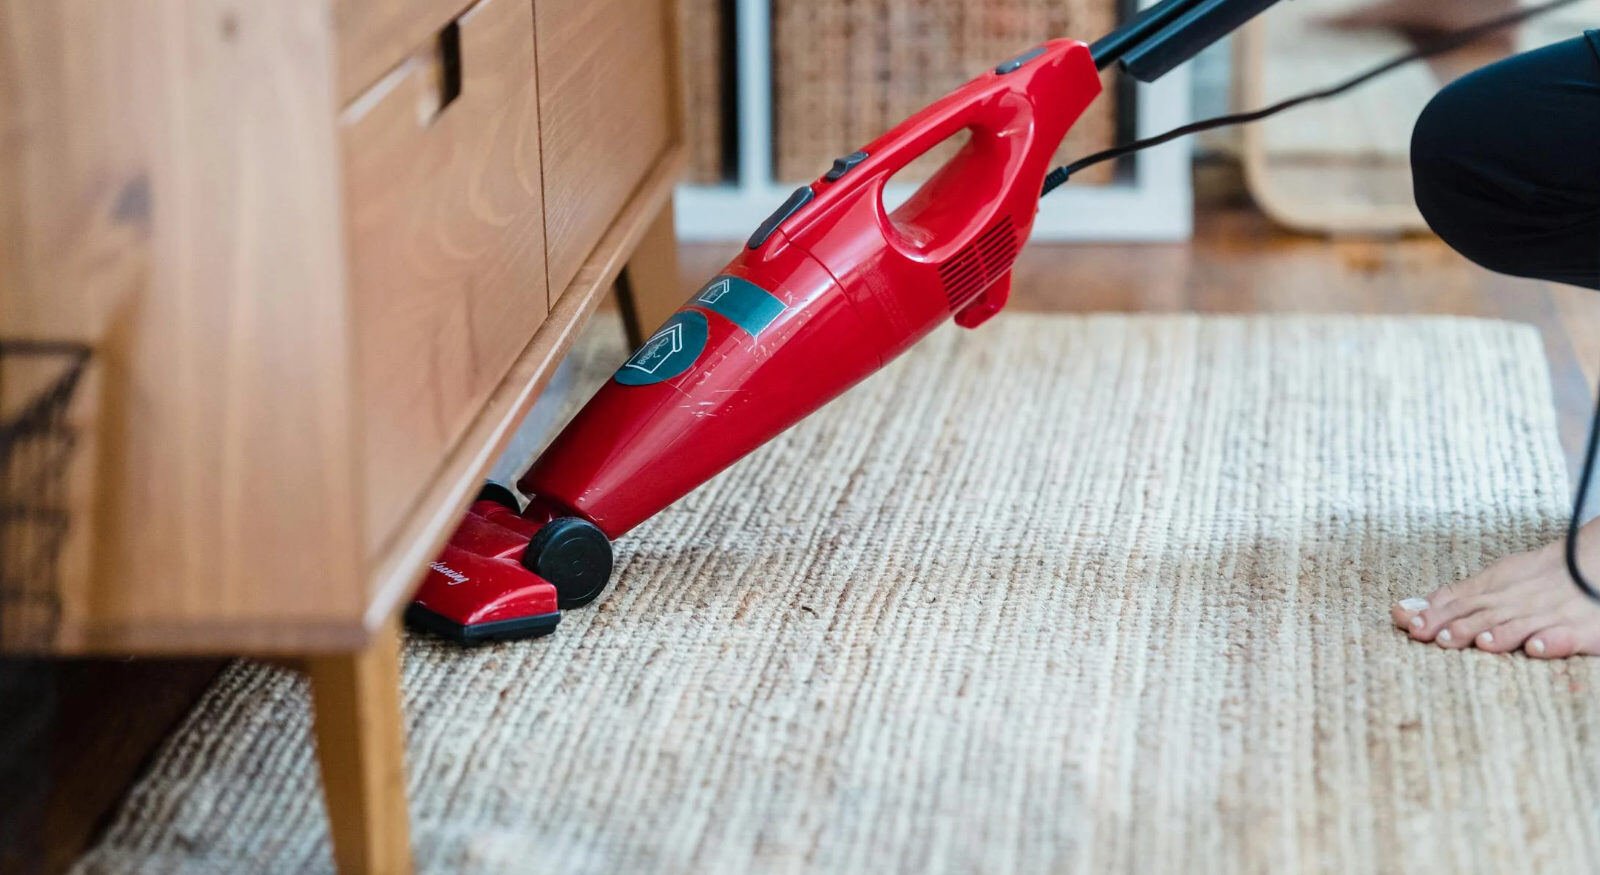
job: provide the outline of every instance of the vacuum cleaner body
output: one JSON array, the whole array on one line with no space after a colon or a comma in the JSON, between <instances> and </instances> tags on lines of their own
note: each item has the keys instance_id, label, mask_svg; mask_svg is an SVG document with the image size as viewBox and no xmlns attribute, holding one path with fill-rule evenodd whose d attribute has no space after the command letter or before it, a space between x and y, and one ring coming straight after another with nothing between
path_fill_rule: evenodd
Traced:
<instances>
[{"instance_id":1,"label":"vacuum cleaner body","mask_svg":"<svg viewBox=\"0 0 1600 875\"><path fill-rule=\"evenodd\" d=\"M529 504L520 509L508 491L479 498L425 580L407 617L414 623L461 640L526 637L553 629L559 607L582 605L599 594L610 575L610 543L889 362L950 317L970 329L997 313L1009 297L1011 265L1033 225L1043 180L1064 134L1101 91L1099 71L1085 43L1055 39L1001 64L929 106L861 150L840 158L825 175L797 191L756 230L739 254L630 356L517 483ZM966 131L966 144L896 209L886 209L883 189L892 176L931 149Z\"/></svg>"},{"instance_id":2,"label":"vacuum cleaner body","mask_svg":"<svg viewBox=\"0 0 1600 875\"><path fill-rule=\"evenodd\" d=\"M1033 223L1043 176L1067 129L1099 91L1099 75L1084 45L1063 39L1007 73L990 72L932 105L795 193L754 234L740 253L634 353L518 482L523 493L593 522L609 539L621 536L885 364L953 315L963 326L974 327L999 310L1008 296L1010 266ZM936 145L965 130L971 139L893 213L884 209L883 190L890 177Z\"/></svg>"}]
</instances>

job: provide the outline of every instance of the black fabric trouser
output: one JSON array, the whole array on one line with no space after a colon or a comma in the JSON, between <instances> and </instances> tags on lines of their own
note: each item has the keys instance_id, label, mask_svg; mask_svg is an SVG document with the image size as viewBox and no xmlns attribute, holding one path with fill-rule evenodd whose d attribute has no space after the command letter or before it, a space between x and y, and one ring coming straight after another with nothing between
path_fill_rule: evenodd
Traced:
<instances>
[{"instance_id":1,"label":"black fabric trouser","mask_svg":"<svg viewBox=\"0 0 1600 875\"><path fill-rule=\"evenodd\" d=\"M1450 246L1477 264L1497 272L1600 289L1600 31L1589 31L1584 36L1515 56L1476 71L1447 86L1428 105L1416 123L1412 141L1412 163L1416 202L1427 222Z\"/></svg>"}]
</instances>

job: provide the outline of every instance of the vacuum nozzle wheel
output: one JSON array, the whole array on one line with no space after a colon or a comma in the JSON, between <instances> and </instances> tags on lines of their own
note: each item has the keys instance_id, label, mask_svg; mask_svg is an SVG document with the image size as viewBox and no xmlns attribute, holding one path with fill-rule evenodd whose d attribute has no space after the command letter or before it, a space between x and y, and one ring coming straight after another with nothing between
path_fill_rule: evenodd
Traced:
<instances>
[{"instance_id":1,"label":"vacuum nozzle wheel","mask_svg":"<svg viewBox=\"0 0 1600 875\"><path fill-rule=\"evenodd\" d=\"M610 542L594 524L577 517L559 517L546 524L531 540L522 556L522 565L556 586L560 608L567 609L587 605L600 595L608 584L613 562L613 554Z\"/></svg>"}]
</instances>

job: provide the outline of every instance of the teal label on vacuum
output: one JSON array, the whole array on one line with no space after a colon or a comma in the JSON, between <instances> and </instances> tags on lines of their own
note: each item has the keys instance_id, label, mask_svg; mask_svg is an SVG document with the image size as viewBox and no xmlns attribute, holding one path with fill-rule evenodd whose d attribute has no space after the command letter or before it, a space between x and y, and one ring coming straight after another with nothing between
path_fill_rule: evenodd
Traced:
<instances>
[{"instance_id":1,"label":"teal label on vacuum","mask_svg":"<svg viewBox=\"0 0 1600 875\"><path fill-rule=\"evenodd\" d=\"M687 310L676 313L631 356L615 374L616 381L624 385L639 386L655 384L677 377L689 369L698 358L706 345L708 334L708 322L703 314Z\"/></svg>"},{"instance_id":2,"label":"teal label on vacuum","mask_svg":"<svg viewBox=\"0 0 1600 875\"><path fill-rule=\"evenodd\" d=\"M786 307L780 299L749 281L731 276L718 276L698 293L691 304L722 315L753 337L757 336L783 313Z\"/></svg>"}]
</instances>

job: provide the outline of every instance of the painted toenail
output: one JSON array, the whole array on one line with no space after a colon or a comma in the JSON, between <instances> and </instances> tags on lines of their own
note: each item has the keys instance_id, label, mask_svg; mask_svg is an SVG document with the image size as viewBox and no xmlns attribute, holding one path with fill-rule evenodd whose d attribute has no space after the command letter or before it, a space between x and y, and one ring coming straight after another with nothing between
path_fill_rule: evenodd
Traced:
<instances>
[{"instance_id":1,"label":"painted toenail","mask_svg":"<svg viewBox=\"0 0 1600 875\"><path fill-rule=\"evenodd\" d=\"M1415 629L1421 629L1425 623L1423 616L1418 615L1411 618L1410 623L1411 627Z\"/></svg>"},{"instance_id":2,"label":"painted toenail","mask_svg":"<svg viewBox=\"0 0 1600 875\"><path fill-rule=\"evenodd\" d=\"M1401 600L1398 604L1404 610L1411 613L1419 612L1429 607L1429 602L1422 598L1413 597Z\"/></svg>"},{"instance_id":3,"label":"painted toenail","mask_svg":"<svg viewBox=\"0 0 1600 875\"><path fill-rule=\"evenodd\" d=\"M1494 644L1494 637L1491 632L1485 631L1477 636L1476 641L1479 646L1486 646Z\"/></svg>"},{"instance_id":4,"label":"painted toenail","mask_svg":"<svg viewBox=\"0 0 1600 875\"><path fill-rule=\"evenodd\" d=\"M1546 650L1546 646L1542 639L1536 638L1529 642L1528 648L1535 654L1543 654Z\"/></svg>"},{"instance_id":5,"label":"painted toenail","mask_svg":"<svg viewBox=\"0 0 1600 875\"><path fill-rule=\"evenodd\" d=\"M1444 645L1450 643L1453 637L1448 629L1443 629L1437 634L1437 640Z\"/></svg>"}]
</instances>

